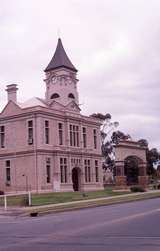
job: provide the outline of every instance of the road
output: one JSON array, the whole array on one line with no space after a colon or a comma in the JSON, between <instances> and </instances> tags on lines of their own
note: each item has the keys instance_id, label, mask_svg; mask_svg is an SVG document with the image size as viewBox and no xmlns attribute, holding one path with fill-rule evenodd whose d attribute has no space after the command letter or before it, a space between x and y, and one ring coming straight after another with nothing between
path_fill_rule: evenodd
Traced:
<instances>
[{"instance_id":1,"label":"road","mask_svg":"<svg viewBox=\"0 0 160 251\"><path fill-rule=\"evenodd\" d=\"M43 216L34 218L26 217L16 219L11 217L0 219L0 250L13 251L92 251L121 251L160 251L160 198L156 199L142 201L94 208Z\"/></svg>"}]
</instances>

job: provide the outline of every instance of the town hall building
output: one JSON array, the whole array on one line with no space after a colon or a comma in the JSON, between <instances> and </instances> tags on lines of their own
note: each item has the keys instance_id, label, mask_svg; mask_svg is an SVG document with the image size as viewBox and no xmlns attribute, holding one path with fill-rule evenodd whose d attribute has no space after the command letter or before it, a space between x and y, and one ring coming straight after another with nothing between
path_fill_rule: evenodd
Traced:
<instances>
[{"instance_id":1,"label":"town hall building","mask_svg":"<svg viewBox=\"0 0 160 251\"><path fill-rule=\"evenodd\" d=\"M79 191L98 190L103 189L102 166L102 161L100 135L100 121L91 117L83 116L80 111L77 84L77 70L68 57L63 47L61 39L59 38L56 50L53 57L45 70L45 78L46 90L44 99L35 97L23 103L19 103L17 99L17 94L18 88L16 84L7 85L8 103L0 114L0 190L7 192L22 191L28 190L35 191Z\"/></svg>"}]
</instances>

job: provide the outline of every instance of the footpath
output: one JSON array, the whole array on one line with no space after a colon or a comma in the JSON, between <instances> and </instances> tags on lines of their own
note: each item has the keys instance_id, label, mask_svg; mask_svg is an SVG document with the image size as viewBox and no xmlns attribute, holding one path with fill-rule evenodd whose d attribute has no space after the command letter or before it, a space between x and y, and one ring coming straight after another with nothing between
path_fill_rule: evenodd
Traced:
<instances>
[{"instance_id":1,"label":"footpath","mask_svg":"<svg viewBox=\"0 0 160 251\"><path fill-rule=\"evenodd\" d=\"M105 206L113 204L123 203L135 201L139 200L143 200L156 198L160 198L160 191L158 190L152 190L150 191L138 193L134 193L122 195L115 196L105 197L94 199L86 199L78 201L66 202L65 203L49 204L40 206L20 207L8 207L6 211L3 207L0 207L0 222L3 217L10 217L31 216L38 216L47 214L51 213L55 213L67 211L76 210L84 208L88 208L100 206Z\"/></svg>"}]
</instances>

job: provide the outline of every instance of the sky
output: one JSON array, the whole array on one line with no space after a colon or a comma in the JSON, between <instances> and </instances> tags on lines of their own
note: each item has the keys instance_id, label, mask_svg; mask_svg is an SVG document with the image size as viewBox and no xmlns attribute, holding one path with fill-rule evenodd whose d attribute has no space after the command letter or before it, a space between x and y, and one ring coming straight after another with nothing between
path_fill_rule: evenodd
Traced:
<instances>
[{"instance_id":1,"label":"sky","mask_svg":"<svg viewBox=\"0 0 160 251\"><path fill-rule=\"evenodd\" d=\"M43 71L46 67L53 56L57 43L58 37L61 37L63 45L68 55L72 62L78 70L78 87L80 99L80 105L83 114L88 115L98 112L103 113L111 113L113 121L117 121L121 124L118 129L131 136L135 140L143 138L148 140L150 148L155 147L160 150L160 32L160 0L62 0L0 0L0 111L5 106L7 99L5 89L7 84L18 84L19 89L18 94L18 100L22 102L34 96L43 98L45 91L45 85L43 80L45 76Z\"/></svg>"}]
</instances>

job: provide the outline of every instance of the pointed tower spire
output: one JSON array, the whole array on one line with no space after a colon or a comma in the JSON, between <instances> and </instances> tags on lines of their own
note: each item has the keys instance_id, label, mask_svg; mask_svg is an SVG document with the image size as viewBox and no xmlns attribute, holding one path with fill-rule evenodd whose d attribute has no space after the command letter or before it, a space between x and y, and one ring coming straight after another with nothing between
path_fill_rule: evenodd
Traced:
<instances>
[{"instance_id":1,"label":"pointed tower spire","mask_svg":"<svg viewBox=\"0 0 160 251\"><path fill-rule=\"evenodd\" d=\"M73 71L76 72L77 72L77 70L71 62L66 53L62 44L62 42L60 38L59 37L57 47L53 57L52 58L50 62L44 71L46 72L59 68L63 67Z\"/></svg>"}]
</instances>

